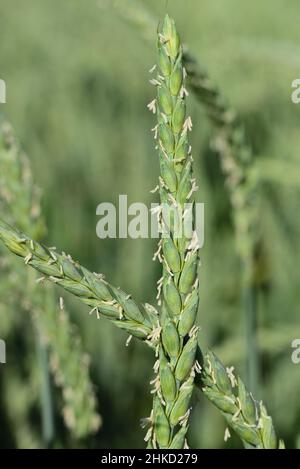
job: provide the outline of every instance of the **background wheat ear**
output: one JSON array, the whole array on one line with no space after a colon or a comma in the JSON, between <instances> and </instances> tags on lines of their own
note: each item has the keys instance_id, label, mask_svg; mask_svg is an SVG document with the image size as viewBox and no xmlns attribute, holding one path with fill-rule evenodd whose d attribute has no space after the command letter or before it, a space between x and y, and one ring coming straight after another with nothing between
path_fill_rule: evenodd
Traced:
<instances>
[{"instance_id":1,"label":"background wheat ear","mask_svg":"<svg viewBox=\"0 0 300 469\"><path fill-rule=\"evenodd\" d=\"M22 307L28 315L31 320L32 329L35 331L40 370L40 378L43 437L45 443L51 443L55 437L54 432L54 407L58 404L52 402L52 393L48 373L48 367L54 375L55 382L62 391L62 411L65 423L75 439L82 439L97 431L101 423L101 418L97 411L96 398L89 374L89 360L83 349L78 333L71 321L68 313L65 309L59 313L58 301L51 285L47 289L39 287L36 282L38 278L33 272L25 271L17 263L9 264L6 276L8 282L14 282L14 286L6 283L6 289L18 288ZM0 128L0 205L2 215L12 223L17 224L33 236L39 239L45 234L45 223L41 213L40 192L34 183L29 162L15 138L12 127L8 122L3 122ZM9 311L7 320L13 322L14 311ZM2 253L2 263L7 257L6 253Z\"/></svg>"},{"instance_id":2,"label":"background wheat ear","mask_svg":"<svg viewBox=\"0 0 300 469\"><path fill-rule=\"evenodd\" d=\"M207 114L215 130L215 136L211 145L219 156L221 168L225 178L225 186L229 194L232 209L235 231L235 245L241 264L242 280L241 278L244 329L247 355L245 360L248 385L254 393L259 393L260 371L260 360L256 337L257 325L257 312L258 292L262 284L268 283L267 273L268 269L264 246L265 242L262 237L260 228L260 186L255 165L253 152L247 140L244 127L236 111L230 107L221 92L214 84L207 73L199 67L196 61L187 50L184 57L189 79L189 85L194 95L204 107ZM265 273L262 280L259 273L263 269Z\"/></svg>"}]
</instances>

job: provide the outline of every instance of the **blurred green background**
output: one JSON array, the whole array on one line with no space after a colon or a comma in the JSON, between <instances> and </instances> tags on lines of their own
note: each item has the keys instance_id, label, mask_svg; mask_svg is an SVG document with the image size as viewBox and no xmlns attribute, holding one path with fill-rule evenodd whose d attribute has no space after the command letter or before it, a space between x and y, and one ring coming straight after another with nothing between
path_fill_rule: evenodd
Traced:
<instances>
[{"instance_id":1,"label":"blurred green background","mask_svg":"<svg viewBox=\"0 0 300 469\"><path fill-rule=\"evenodd\" d=\"M0 108L13 125L24 149L30 158L35 179L43 191L43 209L47 220L48 232L45 242L67 252L91 270L104 273L110 282L123 288L139 301L155 304L156 282L160 275L159 266L151 260L156 247L156 240L99 240L96 236L96 206L103 201L117 203L119 194L128 194L128 202L143 202L149 205L157 197L149 192L156 184L159 168L151 131L155 120L145 106L153 99L154 89L149 84L149 70L155 62L155 29L151 45L143 39L140 30L118 13L118 2L70 0L0 0L0 77L7 83L7 103ZM278 434L285 439L288 447L297 447L300 439L300 367L291 362L291 341L300 337L299 310L300 220L298 214L300 189L299 150L300 107L291 102L291 81L300 76L299 27L300 3L295 0L254 0L250 2L211 0L168 0L168 11L175 17L181 36L239 114L245 125L259 172L262 159L283 169L276 173L264 170L261 191L262 216L260 229L264 234L269 258L269 278L259 297L259 339L262 374L260 394L273 418ZM194 128L191 138L200 190L198 198L206 204L205 246L201 253L199 324L201 328L201 340L213 347L228 366L233 365L243 376L245 353L241 304L239 263L235 249L231 209L219 166L210 144L214 132L202 109L191 96L190 107ZM143 435L138 421L149 414L151 406L150 388L153 360L152 354L135 340L125 348L126 335L105 321L88 316L88 310L69 295L64 296L74 321L79 325L85 350L91 354L92 379L96 389L103 426L96 435L82 442L70 441L59 416L59 403L55 405L56 433L54 447L71 446L113 448L144 447ZM0 368L0 447L42 447L37 383L29 385L24 370L34 366L35 358L32 354L25 355L20 347L18 356L11 357L9 341L7 347L8 363ZM204 398L195 396L194 412L190 429L190 446L197 448L239 447L240 443L234 437L225 444L223 440L225 425L217 411ZM37 404L29 415L24 440L15 438L19 412L7 413L1 386L13 360L14 372L10 378L17 381L20 391L11 396L17 409L21 400L36 397ZM17 307L11 311L9 320L0 307L0 337L5 339L6 321L11 321L16 330L16 340L24 341L24 334L31 335L30 327L21 330ZM166 13L166 1L149 0L142 2L155 17L160 18ZM21 392L31 386L30 393Z\"/></svg>"}]
</instances>

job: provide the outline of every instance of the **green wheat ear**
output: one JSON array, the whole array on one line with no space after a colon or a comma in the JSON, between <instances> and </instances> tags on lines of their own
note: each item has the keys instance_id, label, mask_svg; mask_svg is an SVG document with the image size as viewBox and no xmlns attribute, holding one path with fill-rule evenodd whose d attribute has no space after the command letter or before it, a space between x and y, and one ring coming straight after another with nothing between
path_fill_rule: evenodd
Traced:
<instances>
[{"instance_id":1,"label":"green wheat ear","mask_svg":"<svg viewBox=\"0 0 300 469\"><path fill-rule=\"evenodd\" d=\"M225 188L229 195L232 208L236 241L236 249L242 265L242 271L243 293L247 355L248 381L254 391L257 386L259 379L259 358L255 341L256 327L256 317L255 298L257 286L261 283L261 271L263 271L263 281L266 281L268 274L265 266L267 260L264 254L264 241L259 236L260 214L258 208L259 178L254 168L261 167L253 159L252 150L247 141L243 124L239 118L238 113L229 105L221 92L185 45L183 49L183 62L188 78L187 83L195 98L204 108L216 132L213 145L220 158L220 164L225 180ZM155 19L140 2L124 0L114 5L120 14L137 27L149 43L152 38L152 32L156 23ZM261 252L263 256L257 256L257 252Z\"/></svg>"},{"instance_id":2,"label":"green wheat ear","mask_svg":"<svg viewBox=\"0 0 300 469\"><path fill-rule=\"evenodd\" d=\"M188 140L188 132L191 127L191 120L186 115L186 105L185 72L182 62L182 48L174 20L167 15L158 33L158 59L157 76L152 82L157 88L157 99L150 104L151 109L157 108L157 143L161 172L159 183L161 204L160 227L161 231L165 230L171 235L160 241L161 257L163 272L161 284L162 300L162 312L160 316L161 338L158 361L155 370L157 374L155 381L155 395L150 430L147 435L148 445L155 448L183 448L189 420L191 398L195 373L198 328L194 326L198 304L198 284L197 273L199 248L195 230L192 238L186 237L185 233L176 233L176 227L184 225L185 204L190 203L192 210L195 185L192 176L192 158ZM173 217L167 217L166 214L173 213Z\"/></svg>"}]
</instances>

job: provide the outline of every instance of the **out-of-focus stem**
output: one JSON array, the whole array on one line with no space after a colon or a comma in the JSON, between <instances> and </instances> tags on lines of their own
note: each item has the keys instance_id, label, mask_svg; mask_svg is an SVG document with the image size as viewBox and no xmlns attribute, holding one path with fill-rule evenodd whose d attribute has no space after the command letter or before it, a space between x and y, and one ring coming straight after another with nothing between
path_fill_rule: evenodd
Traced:
<instances>
[{"instance_id":1,"label":"out-of-focus stem","mask_svg":"<svg viewBox=\"0 0 300 469\"><path fill-rule=\"evenodd\" d=\"M43 437L43 441L46 447L49 448L53 442L54 438L55 429L54 428L54 420L53 403L51 387L49 368L48 361L48 354L47 349L45 345L41 336L40 331L37 330L36 338L37 346L37 352L40 369L40 393L41 413L42 433Z\"/></svg>"},{"instance_id":2,"label":"out-of-focus stem","mask_svg":"<svg viewBox=\"0 0 300 469\"><path fill-rule=\"evenodd\" d=\"M259 385L260 379L260 364L258 347L256 335L257 325L257 308L258 304L257 299L257 287L252 284L244 287L243 298L244 308L244 321L246 344L247 353L246 356L246 367L247 385L250 391L258 397L260 393Z\"/></svg>"}]
</instances>

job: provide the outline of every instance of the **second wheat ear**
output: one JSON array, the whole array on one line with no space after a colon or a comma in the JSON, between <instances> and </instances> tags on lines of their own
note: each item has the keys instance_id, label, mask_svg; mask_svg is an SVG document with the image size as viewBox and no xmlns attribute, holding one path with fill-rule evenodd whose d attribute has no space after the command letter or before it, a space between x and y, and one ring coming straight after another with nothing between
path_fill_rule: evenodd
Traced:
<instances>
[{"instance_id":1,"label":"second wheat ear","mask_svg":"<svg viewBox=\"0 0 300 469\"><path fill-rule=\"evenodd\" d=\"M17 297L21 295L24 310L29 314L23 320L30 319L33 327L38 350L40 374L44 377L42 389L43 442L48 444L54 437L54 427L51 419L52 415L51 399L47 397L52 393L47 379L48 367L52 374L56 385L60 388L63 401L62 412L65 424L69 431L78 441L97 431L101 422L101 418L97 412L96 397L89 374L88 361L84 352L80 337L71 319L69 312L61 305L60 312L57 303L54 288L39 288L39 279L35 272L19 268L15 271L11 265L5 273L1 270L1 286L6 285L6 291L14 291ZM12 128L8 122L4 122L0 127L0 205L1 213L10 223L17 224L27 233L37 239L41 239L45 232L45 223L40 202L39 191L34 182L29 160L20 148ZM17 282L18 290L17 294L11 278L12 271ZM49 364L45 359L49 350ZM27 405L27 413L31 411L30 405ZM84 399L85 394L89 396L88 400ZM8 405L13 406L13 402L9 401ZM33 375L35 369L33 364Z\"/></svg>"}]
</instances>

